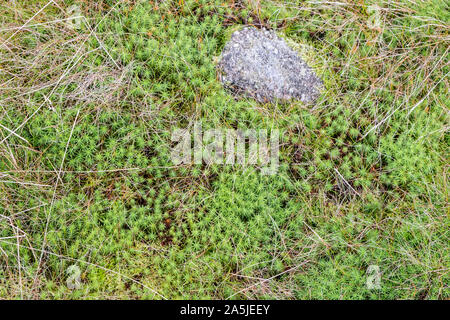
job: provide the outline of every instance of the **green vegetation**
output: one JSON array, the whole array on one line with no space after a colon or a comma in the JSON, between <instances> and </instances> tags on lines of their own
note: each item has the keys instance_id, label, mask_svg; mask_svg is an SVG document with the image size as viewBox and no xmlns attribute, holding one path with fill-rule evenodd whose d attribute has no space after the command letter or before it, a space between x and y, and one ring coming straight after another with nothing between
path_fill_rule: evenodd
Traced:
<instances>
[{"instance_id":1,"label":"green vegetation","mask_svg":"<svg viewBox=\"0 0 450 320\"><path fill-rule=\"evenodd\" d=\"M449 142L448 127L448 4L439 0L421 4L386 1L343 1L342 5L303 1L208 1L204 0L132 1L58 1L58 6L42 1L0 4L1 19L0 46L0 298L93 299L97 298L306 299L448 299L450 276L448 196L447 179ZM251 99L236 100L217 80L215 62L231 33L244 24L275 29L295 46L325 82L324 92L313 107L297 103L282 105L261 104ZM280 168L275 176L263 176L257 168L215 165L174 165L170 158L172 130L189 127L195 121L201 121L204 128L280 129L281 135ZM380 266L381 288L369 289L366 284L370 265ZM80 286L72 291L66 282L73 273L72 264L80 269ZM75 3L85 18L68 25L68 10Z\"/></svg>"}]
</instances>

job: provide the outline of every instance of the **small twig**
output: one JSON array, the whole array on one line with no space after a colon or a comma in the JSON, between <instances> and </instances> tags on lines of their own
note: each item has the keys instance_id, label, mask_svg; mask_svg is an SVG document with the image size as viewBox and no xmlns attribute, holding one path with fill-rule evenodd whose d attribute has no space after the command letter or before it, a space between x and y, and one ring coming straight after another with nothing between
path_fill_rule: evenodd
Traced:
<instances>
[{"instance_id":1,"label":"small twig","mask_svg":"<svg viewBox=\"0 0 450 320\"><path fill-rule=\"evenodd\" d=\"M353 192L359 196L361 195L346 181L346 180L340 173L336 168L334 169L335 171L340 177L344 182Z\"/></svg>"}]
</instances>

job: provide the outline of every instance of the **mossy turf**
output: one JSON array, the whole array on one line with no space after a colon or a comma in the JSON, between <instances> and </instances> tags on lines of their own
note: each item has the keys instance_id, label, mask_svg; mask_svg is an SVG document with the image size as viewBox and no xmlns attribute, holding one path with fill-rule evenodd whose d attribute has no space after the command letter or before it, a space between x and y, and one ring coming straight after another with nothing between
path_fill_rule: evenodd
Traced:
<instances>
[{"instance_id":1,"label":"mossy turf","mask_svg":"<svg viewBox=\"0 0 450 320\"><path fill-rule=\"evenodd\" d=\"M0 5L2 24L0 42L0 298L94 299L99 298L266 299L449 299L449 227L447 178L449 141L448 128L448 7L444 1L434 0L425 5L399 1L343 1L341 5L315 2L170 0L163 1L59 1L58 6L42 1L32 2L16 1L14 5ZM261 104L251 99L235 99L217 80L215 63L231 33L244 24L273 29L291 43L323 79L326 87L316 105L290 104ZM202 123L203 128L280 129L280 168L274 176L262 175L258 167L215 165L174 165L170 159L172 130L191 127L194 120ZM381 280L379 288L368 289L369 266L379 266ZM83 17L78 23L66 24L69 8L75 4ZM74 276L72 264L78 267L80 284L74 291L68 284Z\"/></svg>"}]
</instances>

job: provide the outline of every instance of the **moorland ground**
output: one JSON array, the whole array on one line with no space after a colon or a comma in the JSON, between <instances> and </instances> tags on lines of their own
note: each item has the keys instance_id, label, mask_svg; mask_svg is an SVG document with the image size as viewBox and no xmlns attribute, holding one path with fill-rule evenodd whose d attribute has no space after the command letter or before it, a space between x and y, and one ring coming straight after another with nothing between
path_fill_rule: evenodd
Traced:
<instances>
[{"instance_id":1,"label":"moorland ground","mask_svg":"<svg viewBox=\"0 0 450 320\"><path fill-rule=\"evenodd\" d=\"M449 7L445 0L367 1L170 0L166 1L30 1L0 1L0 298L94 299L98 298L307 299L449 299L449 291L448 136ZM290 43L324 81L324 89L317 103L263 104L251 99L237 99L219 83L215 64L230 34L244 25L273 29ZM186 127L199 120L204 128L280 129L280 167L275 175L262 175L258 167L193 164L174 165L170 158L172 130Z\"/></svg>"}]
</instances>

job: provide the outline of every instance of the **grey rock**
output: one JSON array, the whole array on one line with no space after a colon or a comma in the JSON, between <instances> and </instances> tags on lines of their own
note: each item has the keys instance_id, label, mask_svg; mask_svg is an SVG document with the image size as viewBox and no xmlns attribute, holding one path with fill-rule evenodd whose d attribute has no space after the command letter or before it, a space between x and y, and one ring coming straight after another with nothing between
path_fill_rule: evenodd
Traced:
<instances>
[{"instance_id":1,"label":"grey rock","mask_svg":"<svg viewBox=\"0 0 450 320\"><path fill-rule=\"evenodd\" d=\"M261 30L251 27L247 27L233 33L230 40L225 46L218 64L219 77L224 86L237 94L252 97L261 102L272 102L276 101L287 102L291 100L299 100L305 103L313 103L318 97L323 84L314 72L283 39L277 36L273 31Z\"/></svg>"}]
</instances>

